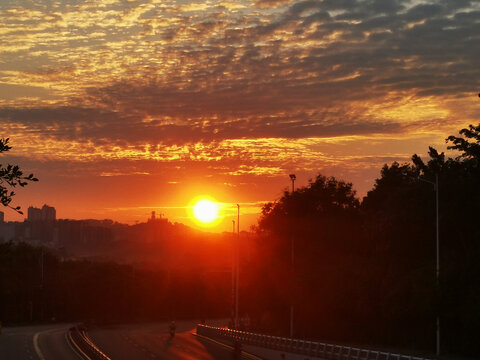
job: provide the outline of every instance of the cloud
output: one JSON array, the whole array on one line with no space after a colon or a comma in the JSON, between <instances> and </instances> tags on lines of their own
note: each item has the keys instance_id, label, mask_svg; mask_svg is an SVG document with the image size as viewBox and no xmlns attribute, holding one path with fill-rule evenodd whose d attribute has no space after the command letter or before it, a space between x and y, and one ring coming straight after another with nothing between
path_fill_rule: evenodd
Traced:
<instances>
[{"instance_id":1,"label":"cloud","mask_svg":"<svg viewBox=\"0 0 480 360\"><path fill-rule=\"evenodd\" d=\"M129 3L106 1L99 5L90 2L79 4L52 3L48 6L0 6L0 32L4 51L0 56L0 118L6 132L19 135L27 148L42 158L54 149L57 158L87 161L94 159L164 159L174 163L184 161L213 162L222 160L225 152L242 160L247 153L230 142L243 139L259 140L249 144L263 154L266 138L297 145L304 139L393 136L447 129L472 118L474 104L468 106L466 100L478 86L480 47L478 43L480 9L476 1L333 0L305 1L271 0L203 3L147 0ZM285 169L282 164L258 164L259 168ZM306 151L303 161L316 154ZM116 174L115 169L107 169L104 174ZM127 173L145 170L129 169Z\"/></svg>"},{"instance_id":2,"label":"cloud","mask_svg":"<svg viewBox=\"0 0 480 360\"><path fill-rule=\"evenodd\" d=\"M254 2L256 7L264 9L265 8L273 8L281 6L294 2L294 0L258 0Z\"/></svg>"},{"instance_id":3,"label":"cloud","mask_svg":"<svg viewBox=\"0 0 480 360\"><path fill-rule=\"evenodd\" d=\"M15 58L28 60L29 64L43 64L28 70L0 69L0 80L7 84L40 86L68 98L84 99L86 92L111 101L127 102L121 96L129 96L136 104L149 92L157 98L171 92L188 106L184 98L205 94L217 95L220 91L237 103L236 94L261 104L265 95L284 99L300 89L310 89L310 102L322 100L322 105L332 106L324 97L333 97L348 89L367 95L364 90L384 92L402 86L402 79L414 79L419 76L434 77L441 71L452 72L461 66L471 75L478 75L474 62L479 48L474 46L478 25L471 2L434 2L417 4L394 0L388 1L316 1L308 0L287 3L279 10L265 9L253 11L246 6L235 12L222 11L223 3L177 5L172 2L160 5L153 1L122 8L112 2L100 7L81 5L41 11L37 9L17 11L5 10L6 23L22 23L31 30L27 32L17 32L8 37ZM441 78L434 84L422 83L419 77L418 84L407 82L411 89L429 92L442 86ZM331 89L332 83L356 75L359 81L347 81L322 94L321 89ZM204 106L212 110L220 105L211 101ZM58 22L52 25L44 19L54 18ZM121 86L134 86L129 94Z\"/></svg>"}]
</instances>

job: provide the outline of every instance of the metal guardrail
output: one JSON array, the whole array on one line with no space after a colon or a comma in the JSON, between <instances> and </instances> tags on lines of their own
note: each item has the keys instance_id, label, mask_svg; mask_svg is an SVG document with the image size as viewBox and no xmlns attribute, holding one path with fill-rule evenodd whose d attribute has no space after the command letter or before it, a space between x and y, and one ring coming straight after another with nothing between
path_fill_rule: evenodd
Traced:
<instances>
[{"instance_id":1,"label":"metal guardrail","mask_svg":"<svg viewBox=\"0 0 480 360\"><path fill-rule=\"evenodd\" d=\"M199 324L197 326L197 334L210 337L227 339L233 341L240 341L240 343L281 351L323 358L329 360L432 360L427 358L387 352L324 343L288 338L267 335L210 326Z\"/></svg>"},{"instance_id":2,"label":"metal guardrail","mask_svg":"<svg viewBox=\"0 0 480 360\"><path fill-rule=\"evenodd\" d=\"M108 356L103 353L89 338L83 328L79 326L76 326L69 329L67 333L67 337L72 346L78 354L81 357L86 360L111 360Z\"/></svg>"}]
</instances>

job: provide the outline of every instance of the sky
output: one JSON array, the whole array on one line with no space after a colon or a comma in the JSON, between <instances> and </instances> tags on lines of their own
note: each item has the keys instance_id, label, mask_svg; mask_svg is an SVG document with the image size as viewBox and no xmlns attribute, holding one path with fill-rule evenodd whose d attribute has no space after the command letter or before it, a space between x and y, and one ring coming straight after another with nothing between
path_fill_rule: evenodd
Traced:
<instances>
[{"instance_id":1,"label":"sky","mask_svg":"<svg viewBox=\"0 0 480 360\"><path fill-rule=\"evenodd\" d=\"M27 172L33 172L41 181L18 190L14 205L41 207L44 203L56 207L58 219L107 218L130 224L146 221L152 210L174 221L194 226L187 208L194 198L205 194L221 203L223 220L211 231L230 231L240 204L242 231L254 224L263 203L277 199L291 186L289 174L297 174L296 186L305 186L320 173L353 183L360 199L371 189L384 164L409 161L414 152L425 157L429 145L445 151L445 138L470 124L478 124L480 116L479 86L480 72L480 1L456 0L419 1L415 0L242 0L222 1L150 0L58 1L10 0L0 2L0 137L10 137L11 151L0 155L0 163L17 163ZM20 220L24 218L4 208L6 220Z\"/></svg>"}]
</instances>

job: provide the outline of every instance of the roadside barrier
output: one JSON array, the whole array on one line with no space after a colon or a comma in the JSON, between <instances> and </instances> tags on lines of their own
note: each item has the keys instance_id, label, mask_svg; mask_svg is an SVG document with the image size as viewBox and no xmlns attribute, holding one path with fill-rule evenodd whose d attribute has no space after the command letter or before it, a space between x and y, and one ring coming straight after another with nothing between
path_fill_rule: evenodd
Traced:
<instances>
[{"instance_id":1,"label":"roadside barrier","mask_svg":"<svg viewBox=\"0 0 480 360\"><path fill-rule=\"evenodd\" d=\"M241 343L270 349L280 351L299 354L331 360L432 360L427 358L373 350L317 342L273 336L234 330L226 328L213 327L201 324L197 324L197 334L213 338L219 338L234 341L240 341Z\"/></svg>"},{"instance_id":2,"label":"roadside barrier","mask_svg":"<svg viewBox=\"0 0 480 360\"><path fill-rule=\"evenodd\" d=\"M69 329L67 333L67 337L69 342L79 356L86 360L111 360L108 356L103 353L88 337L84 328L80 326L76 326Z\"/></svg>"}]
</instances>

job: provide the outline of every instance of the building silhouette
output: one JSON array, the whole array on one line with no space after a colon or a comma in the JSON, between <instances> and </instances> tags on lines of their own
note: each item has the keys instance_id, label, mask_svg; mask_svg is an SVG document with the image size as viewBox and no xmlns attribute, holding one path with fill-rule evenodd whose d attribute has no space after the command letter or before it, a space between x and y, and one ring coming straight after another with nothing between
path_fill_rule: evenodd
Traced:
<instances>
[{"instance_id":1,"label":"building silhouette","mask_svg":"<svg viewBox=\"0 0 480 360\"><path fill-rule=\"evenodd\" d=\"M28 215L27 220L31 222L42 221L55 221L56 219L56 211L54 207L51 207L45 204L41 209L30 206L28 209Z\"/></svg>"},{"instance_id":2,"label":"building silhouette","mask_svg":"<svg viewBox=\"0 0 480 360\"><path fill-rule=\"evenodd\" d=\"M56 211L54 207L46 206L48 205L43 205L42 209L41 210L41 216L43 221L55 221L56 219Z\"/></svg>"}]
</instances>

